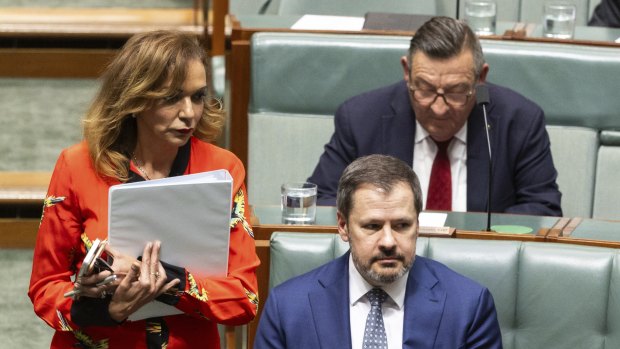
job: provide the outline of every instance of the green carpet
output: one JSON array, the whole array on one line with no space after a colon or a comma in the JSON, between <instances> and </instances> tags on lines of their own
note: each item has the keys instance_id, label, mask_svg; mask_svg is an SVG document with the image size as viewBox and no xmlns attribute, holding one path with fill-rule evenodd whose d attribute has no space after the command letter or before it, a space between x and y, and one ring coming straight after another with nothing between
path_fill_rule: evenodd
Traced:
<instances>
[{"instance_id":1,"label":"green carpet","mask_svg":"<svg viewBox=\"0 0 620 349\"><path fill-rule=\"evenodd\" d=\"M0 128L2 135L0 142L0 171L52 171L56 160L61 150L81 140L81 120L97 89L99 83L93 79L22 79L0 78L0 104L3 113L0 119Z\"/></svg>"},{"instance_id":2,"label":"green carpet","mask_svg":"<svg viewBox=\"0 0 620 349\"><path fill-rule=\"evenodd\" d=\"M49 348L53 331L49 326L34 313L32 304L27 294L31 271L33 250L27 249L0 249L0 335L3 348Z\"/></svg>"}]
</instances>

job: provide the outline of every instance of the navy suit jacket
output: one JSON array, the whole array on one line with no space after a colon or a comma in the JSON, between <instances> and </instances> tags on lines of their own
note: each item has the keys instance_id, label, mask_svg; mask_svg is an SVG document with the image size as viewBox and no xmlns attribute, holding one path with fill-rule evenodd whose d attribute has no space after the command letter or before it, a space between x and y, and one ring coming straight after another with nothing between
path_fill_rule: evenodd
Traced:
<instances>
[{"instance_id":1,"label":"navy suit jacket","mask_svg":"<svg viewBox=\"0 0 620 349\"><path fill-rule=\"evenodd\" d=\"M560 202L561 196L556 183L557 173L552 160L549 137L545 128L544 112L536 104L515 92L506 88L488 83L490 103L487 107L487 113L493 158L492 211L513 213L556 216L562 216ZM318 185L318 205L335 205L338 181L346 166L358 157L373 154L386 154L401 159L412 166L416 123L405 80L349 99L340 106L335 115L335 131L309 180ZM467 138L467 211L483 212L487 211L488 173L488 152L482 108L476 104L468 119Z\"/></svg>"},{"instance_id":2,"label":"navy suit jacket","mask_svg":"<svg viewBox=\"0 0 620 349\"><path fill-rule=\"evenodd\" d=\"M502 348L501 335L492 296L486 288L434 261L417 256L409 275L406 288L402 348L433 348L437 349L478 348L492 349ZM275 288L270 293L260 320L254 344L254 349L280 349L284 348L305 349L316 349L351 348L349 308L348 275L349 252L337 259L301 276L291 279Z\"/></svg>"},{"instance_id":3,"label":"navy suit jacket","mask_svg":"<svg viewBox=\"0 0 620 349\"><path fill-rule=\"evenodd\" d=\"M593 26L598 26L613 27L620 28L620 0L602 0L596 7L588 24L588 25Z\"/></svg>"}]
</instances>

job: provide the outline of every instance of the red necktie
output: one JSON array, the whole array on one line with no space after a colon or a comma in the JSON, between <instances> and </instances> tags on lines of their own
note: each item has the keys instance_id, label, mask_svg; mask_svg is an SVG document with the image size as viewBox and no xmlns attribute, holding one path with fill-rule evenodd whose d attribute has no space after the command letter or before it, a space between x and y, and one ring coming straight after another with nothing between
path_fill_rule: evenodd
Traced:
<instances>
[{"instance_id":1,"label":"red necktie","mask_svg":"<svg viewBox=\"0 0 620 349\"><path fill-rule=\"evenodd\" d=\"M451 211L452 207L452 195L451 174L450 161L448 156L447 149L452 139L442 142L435 142L438 148L438 151L434 160L430 178L426 206L426 210L436 210Z\"/></svg>"}]
</instances>

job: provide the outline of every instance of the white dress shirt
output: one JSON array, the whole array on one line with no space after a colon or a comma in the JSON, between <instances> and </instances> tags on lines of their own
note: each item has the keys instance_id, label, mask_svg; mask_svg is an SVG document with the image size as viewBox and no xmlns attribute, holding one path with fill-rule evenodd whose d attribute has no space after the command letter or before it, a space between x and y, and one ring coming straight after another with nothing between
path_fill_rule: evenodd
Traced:
<instances>
[{"instance_id":1,"label":"white dress shirt","mask_svg":"<svg viewBox=\"0 0 620 349\"><path fill-rule=\"evenodd\" d=\"M362 349L366 320L371 308L370 302L365 295L369 291L374 288L361 275L355 267L351 256L349 256L349 276L350 322L352 349ZM382 288L389 296L382 306L382 310L388 345L389 349L402 348L404 309L404 303L408 272L393 283Z\"/></svg>"},{"instance_id":2,"label":"white dress shirt","mask_svg":"<svg viewBox=\"0 0 620 349\"><path fill-rule=\"evenodd\" d=\"M448 156L450 160L452 187L452 211L459 211L463 212L467 211L467 122L455 135L448 148ZM434 160L438 150L437 146L428 133L416 119L416 128L414 142L414 147L413 170L417 175L421 186L423 197L423 209L425 209L431 172Z\"/></svg>"}]
</instances>

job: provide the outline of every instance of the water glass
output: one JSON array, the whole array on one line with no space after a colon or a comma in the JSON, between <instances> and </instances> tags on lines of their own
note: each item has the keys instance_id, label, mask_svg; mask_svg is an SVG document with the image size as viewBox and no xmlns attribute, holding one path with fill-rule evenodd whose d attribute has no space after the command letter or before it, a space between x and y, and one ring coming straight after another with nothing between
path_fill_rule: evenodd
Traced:
<instances>
[{"instance_id":1,"label":"water glass","mask_svg":"<svg viewBox=\"0 0 620 349\"><path fill-rule=\"evenodd\" d=\"M576 13L576 6L572 3L564 1L553 1L544 3L543 20L543 37L562 39L572 39L574 32Z\"/></svg>"},{"instance_id":2,"label":"water glass","mask_svg":"<svg viewBox=\"0 0 620 349\"><path fill-rule=\"evenodd\" d=\"M494 35L496 30L497 3L492 0L466 0L465 5L465 20L474 33L480 36L489 35Z\"/></svg>"},{"instance_id":3,"label":"water glass","mask_svg":"<svg viewBox=\"0 0 620 349\"><path fill-rule=\"evenodd\" d=\"M312 224L315 222L316 210L317 186L316 184L306 182L304 183L286 183L281 186L281 199L282 223L287 224Z\"/></svg>"}]
</instances>

